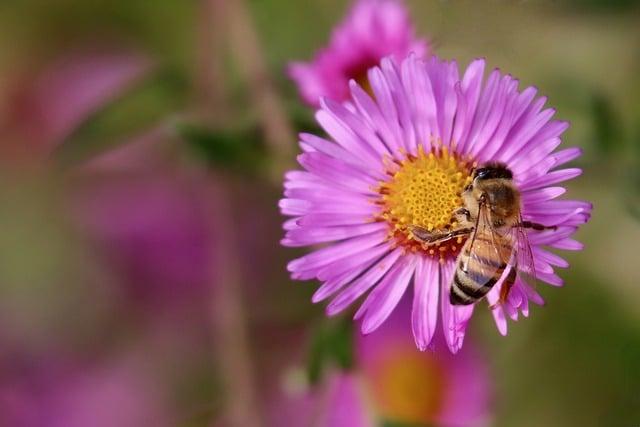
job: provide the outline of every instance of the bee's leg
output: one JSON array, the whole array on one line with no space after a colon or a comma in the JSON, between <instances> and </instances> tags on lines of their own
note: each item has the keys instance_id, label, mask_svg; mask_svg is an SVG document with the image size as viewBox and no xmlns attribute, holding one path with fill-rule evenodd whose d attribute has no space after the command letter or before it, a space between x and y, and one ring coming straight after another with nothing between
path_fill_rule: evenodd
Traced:
<instances>
[{"instance_id":1,"label":"bee's leg","mask_svg":"<svg viewBox=\"0 0 640 427\"><path fill-rule=\"evenodd\" d=\"M516 280L517 274L517 265L513 265L510 269L507 276L503 282L500 289L498 301L490 306L491 311L492 310L499 306L503 305L507 301L510 291Z\"/></svg>"},{"instance_id":2,"label":"bee's leg","mask_svg":"<svg viewBox=\"0 0 640 427\"><path fill-rule=\"evenodd\" d=\"M546 226L542 224L528 221L522 221L519 225L523 227L524 228L530 228L536 230L545 230L549 229L556 230L558 226Z\"/></svg>"},{"instance_id":3,"label":"bee's leg","mask_svg":"<svg viewBox=\"0 0 640 427\"><path fill-rule=\"evenodd\" d=\"M513 265L508 275L504 281L502 286L500 290L500 297L499 301L502 305L502 303L506 302L512 287L515 283L517 275L517 267Z\"/></svg>"},{"instance_id":4,"label":"bee's leg","mask_svg":"<svg viewBox=\"0 0 640 427\"><path fill-rule=\"evenodd\" d=\"M493 310L498 307L504 304L507 300L511 289L513 285L513 283L507 283L507 281L505 281L501 287L498 301L497 301L489 306L490 310Z\"/></svg>"},{"instance_id":5,"label":"bee's leg","mask_svg":"<svg viewBox=\"0 0 640 427\"><path fill-rule=\"evenodd\" d=\"M425 244L429 245L439 243L461 236L470 234L473 230L472 228L462 228L445 232L432 232L423 227L417 226L409 226L410 230L414 237L419 241Z\"/></svg>"},{"instance_id":6,"label":"bee's leg","mask_svg":"<svg viewBox=\"0 0 640 427\"><path fill-rule=\"evenodd\" d=\"M453 217L457 219L462 218L465 220L460 222L472 223L471 215L470 211L466 208L462 207L453 212Z\"/></svg>"}]
</instances>

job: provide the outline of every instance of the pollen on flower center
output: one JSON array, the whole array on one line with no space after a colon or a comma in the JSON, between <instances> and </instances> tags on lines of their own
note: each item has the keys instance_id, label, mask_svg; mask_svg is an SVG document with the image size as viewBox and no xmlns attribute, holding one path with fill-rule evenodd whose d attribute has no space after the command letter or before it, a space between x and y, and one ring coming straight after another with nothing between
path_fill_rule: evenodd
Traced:
<instances>
[{"instance_id":1,"label":"pollen on flower center","mask_svg":"<svg viewBox=\"0 0 640 427\"><path fill-rule=\"evenodd\" d=\"M427 153L420 146L417 156L408 155L404 161L394 163L390 171L391 179L381 183L378 189L384 209L380 217L391 225L391 233L398 243L414 251L420 250L428 254L441 258L457 254L462 239L449 241L442 244L425 247L415 239L410 230L410 226L419 226L435 232L448 230L456 225L452 215L454 211L462 205L461 192L470 181L472 165L471 161L462 159L451 153L445 148Z\"/></svg>"}]
</instances>

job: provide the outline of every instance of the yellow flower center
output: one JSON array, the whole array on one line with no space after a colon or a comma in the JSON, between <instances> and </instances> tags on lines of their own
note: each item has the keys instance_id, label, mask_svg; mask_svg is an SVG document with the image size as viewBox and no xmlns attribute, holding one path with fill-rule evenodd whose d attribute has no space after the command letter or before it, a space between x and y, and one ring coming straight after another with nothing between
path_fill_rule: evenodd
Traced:
<instances>
[{"instance_id":1,"label":"yellow flower center","mask_svg":"<svg viewBox=\"0 0 640 427\"><path fill-rule=\"evenodd\" d=\"M421 425L433 423L442 409L444 392L446 385L441 366L435 358L428 353L421 353L412 348L406 348L393 352L376 364L375 371L369 373L368 379L372 396L382 418L401 422Z\"/></svg>"},{"instance_id":2,"label":"yellow flower center","mask_svg":"<svg viewBox=\"0 0 640 427\"><path fill-rule=\"evenodd\" d=\"M470 183L472 164L470 160L462 159L445 148L427 153L420 146L417 156L408 155L403 161L395 162L389 172L391 179L381 183L378 189L383 207L381 218L389 223L392 236L398 243L413 251L419 250L442 259L449 255L455 255L459 249L462 239L454 240L435 245L423 246L411 233L410 226L419 226L435 233L444 232L456 226L453 214L456 209L462 206L461 194L465 186Z\"/></svg>"}]
</instances>

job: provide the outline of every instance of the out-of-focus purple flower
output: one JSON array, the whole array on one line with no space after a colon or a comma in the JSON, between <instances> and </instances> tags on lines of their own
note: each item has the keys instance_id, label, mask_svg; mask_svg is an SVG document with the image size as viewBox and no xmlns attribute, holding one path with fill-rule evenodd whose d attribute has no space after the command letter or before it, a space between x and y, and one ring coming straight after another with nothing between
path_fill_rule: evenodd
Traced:
<instances>
[{"instance_id":1,"label":"out-of-focus purple flower","mask_svg":"<svg viewBox=\"0 0 640 427\"><path fill-rule=\"evenodd\" d=\"M368 87L366 70L378 64L382 58L390 55L400 60L412 52L419 56L429 54L429 46L425 40L416 38L414 29L404 4L398 0L358 0L349 12L344 21L337 26L327 47L320 50L311 62L294 62L289 66L288 74L296 83L302 97L309 105L317 107L321 97L327 97L337 101L345 101L349 96L348 82L353 78L364 87Z\"/></svg>"},{"instance_id":2,"label":"out-of-focus purple flower","mask_svg":"<svg viewBox=\"0 0 640 427\"><path fill-rule=\"evenodd\" d=\"M364 336L360 335L356 338L357 358L363 372L363 380L369 392L379 418L419 425L436 425L446 427L468 427L489 425L492 406L493 391L486 361L472 342L454 356L447 349L442 337L437 337L433 351L418 352L412 342L410 330L409 302L406 298L405 310L397 310L385 324L374 334Z\"/></svg>"},{"instance_id":3,"label":"out-of-focus purple flower","mask_svg":"<svg viewBox=\"0 0 640 427\"><path fill-rule=\"evenodd\" d=\"M532 248L537 278L557 287L563 283L553 267L568 267L568 262L543 247L580 251L582 245L570 237L590 217L591 203L573 200L554 200L566 190L554 185L580 175L580 168L557 168L578 157L582 150L573 147L555 152L569 123L552 119L555 109L543 109L546 98L536 98L536 89L531 87L519 92L517 79L494 70L483 85L485 60L474 60L460 77L457 64L433 57L426 62L411 55L399 64L388 58L367 73L374 98L355 82L351 82L351 106L325 99L316 117L330 139L302 133L298 161L305 170L288 172L285 182L285 198L279 202L283 214L293 217L285 222L286 235L282 242L285 246L325 246L287 264L294 280L318 279L323 283L312 298L315 303L332 297L326 314L335 315L369 292L355 316L364 335L375 331L387 318L413 282L412 328L416 344L423 351L432 341L440 315L446 342L452 352L460 350L475 305L452 306L449 295L457 254L463 240L453 240L436 248L425 248L414 238L410 226L417 225L434 231L450 229L453 211L462 205L461 192L469 182L473 166L491 161L504 162L513 173L515 184L522 194L522 219L557 227L553 230L527 232ZM516 321L520 312L527 317L530 301L541 305L544 301L534 289L518 278L504 304L497 304L502 283L496 284L487 296L499 332L506 335L508 317Z\"/></svg>"},{"instance_id":4,"label":"out-of-focus purple flower","mask_svg":"<svg viewBox=\"0 0 640 427\"><path fill-rule=\"evenodd\" d=\"M58 371L35 372L30 376L24 376L25 372L19 372L22 376L11 379L5 376L0 387L0 424L4 426L23 427L113 427L137 427L145 425L162 426L170 426L171 420L165 407L166 403L152 380L143 373L144 365L139 363L123 362L96 366L58 367Z\"/></svg>"},{"instance_id":5,"label":"out-of-focus purple flower","mask_svg":"<svg viewBox=\"0 0 640 427\"><path fill-rule=\"evenodd\" d=\"M374 426L372 415L369 411L367 400L359 376L350 374L334 372L327 377L322 385L316 389L308 389L306 385L301 385L301 388L296 389L295 385L284 385L279 395L271 405L268 425L274 427L284 426L351 427L361 427Z\"/></svg>"},{"instance_id":6,"label":"out-of-focus purple flower","mask_svg":"<svg viewBox=\"0 0 640 427\"><path fill-rule=\"evenodd\" d=\"M14 127L18 137L40 147L46 151L52 149L92 114L122 93L150 70L152 64L148 58L138 53L108 49L98 49L76 51L58 59L46 67L34 78L19 86L14 95L10 108L10 125Z\"/></svg>"},{"instance_id":7,"label":"out-of-focus purple flower","mask_svg":"<svg viewBox=\"0 0 640 427\"><path fill-rule=\"evenodd\" d=\"M317 388L308 389L300 379L296 384L295 377L283 381L284 396L273 409L272 425L288 425L332 427L361 427L381 425L382 421L392 421L410 425L436 425L446 427L476 427L489 425L492 412L493 388L491 384L486 361L475 346L469 344L455 356L446 349L446 345L440 337L433 351L419 352L413 344L409 330L410 318L408 310L395 312L376 334L356 337L355 366L351 372L345 373L332 372Z\"/></svg>"},{"instance_id":8,"label":"out-of-focus purple flower","mask_svg":"<svg viewBox=\"0 0 640 427\"><path fill-rule=\"evenodd\" d=\"M157 134L137 140L88 164L78 177L81 182L74 194L74 213L80 227L95 244L96 250L103 255L120 275L127 289L133 296L145 300L189 301L208 292L212 279L215 248L214 211L213 206L214 188L206 178L197 171L166 164L156 168L138 164L144 157L148 160L158 155L160 140Z\"/></svg>"}]
</instances>

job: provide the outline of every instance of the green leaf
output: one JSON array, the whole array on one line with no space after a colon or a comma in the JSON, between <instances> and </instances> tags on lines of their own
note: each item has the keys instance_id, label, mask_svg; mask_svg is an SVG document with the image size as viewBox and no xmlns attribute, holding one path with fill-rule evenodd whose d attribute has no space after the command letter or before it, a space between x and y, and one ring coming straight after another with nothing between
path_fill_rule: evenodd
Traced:
<instances>
[{"instance_id":1,"label":"green leaf","mask_svg":"<svg viewBox=\"0 0 640 427\"><path fill-rule=\"evenodd\" d=\"M348 318L346 317L336 325L329 337L329 347L332 351L333 358L339 367L346 370L352 368L353 364L353 322Z\"/></svg>"},{"instance_id":2,"label":"green leaf","mask_svg":"<svg viewBox=\"0 0 640 427\"><path fill-rule=\"evenodd\" d=\"M265 167L266 154L261 144L260 134L257 129L223 130L215 130L194 124L180 124L177 128L179 135L185 140L192 151L197 156L212 166L224 168L240 172L256 173Z\"/></svg>"},{"instance_id":3,"label":"green leaf","mask_svg":"<svg viewBox=\"0 0 640 427\"><path fill-rule=\"evenodd\" d=\"M637 7L637 0L565 0L566 6L571 8L571 10L577 10L578 7L581 12L603 13L601 12L622 12Z\"/></svg>"},{"instance_id":4,"label":"green leaf","mask_svg":"<svg viewBox=\"0 0 640 427\"><path fill-rule=\"evenodd\" d=\"M183 102L183 98L185 86L177 74L168 69L156 73L102 108L91 116L72 133L56 150L55 155L62 164L69 164L80 163L128 141L132 137L156 125L171 112L177 110Z\"/></svg>"},{"instance_id":5,"label":"green leaf","mask_svg":"<svg viewBox=\"0 0 640 427\"><path fill-rule=\"evenodd\" d=\"M636 219L640 221L640 127L639 125L632 139L630 154L631 164L626 168L623 189L624 202L629 213Z\"/></svg>"},{"instance_id":6,"label":"green leaf","mask_svg":"<svg viewBox=\"0 0 640 427\"><path fill-rule=\"evenodd\" d=\"M380 427L432 427L432 424L418 423L411 423L394 420L385 419L380 423Z\"/></svg>"},{"instance_id":7,"label":"green leaf","mask_svg":"<svg viewBox=\"0 0 640 427\"><path fill-rule=\"evenodd\" d=\"M307 369L309 380L312 384L316 384L320 380L325 369L329 365L334 365L347 371L353 367L353 324L350 319L346 318L323 320L321 324L317 326L313 332L309 352Z\"/></svg>"},{"instance_id":8,"label":"green leaf","mask_svg":"<svg viewBox=\"0 0 640 427\"><path fill-rule=\"evenodd\" d=\"M619 152L624 145L624 137L621 128L621 124L608 98L601 94L594 94L591 105L593 118L595 145L602 154L609 155Z\"/></svg>"},{"instance_id":9,"label":"green leaf","mask_svg":"<svg viewBox=\"0 0 640 427\"><path fill-rule=\"evenodd\" d=\"M629 172L629 177L626 183L627 191L625 191L626 196L625 201L628 210L631 215L638 220L640 220L640 173L637 168L640 168L640 165L636 165L635 169Z\"/></svg>"},{"instance_id":10,"label":"green leaf","mask_svg":"<svg viewBox=\"0 0 640 427\"><path fill-rule=\"evenodd\" d=\"M311 341L307 365L307 373L310 384L317 384L322 376L322 374L326 357L325 339L323 330L319 330L314 333Z\"/></svg>"}]
</instances>

